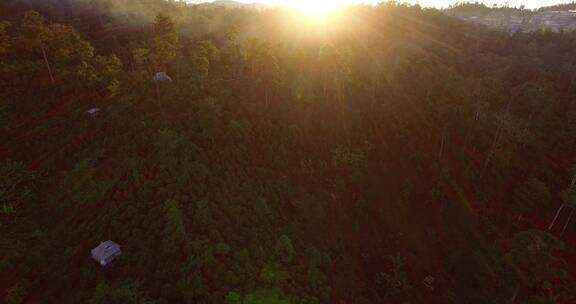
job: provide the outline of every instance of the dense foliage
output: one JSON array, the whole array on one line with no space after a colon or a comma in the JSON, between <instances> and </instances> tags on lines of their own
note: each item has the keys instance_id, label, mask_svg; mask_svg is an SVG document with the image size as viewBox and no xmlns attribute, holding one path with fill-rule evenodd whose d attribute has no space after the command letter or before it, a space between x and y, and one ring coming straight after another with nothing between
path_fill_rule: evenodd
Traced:
<instances>
[{"instance_id":1,"label":"dense foliage","mask_svg":"<svg viewBox=\"0 0 576 304\"><path fill-rule=\"evenodd\" d=\"M576 34L543 32L509 35L469 25L434 10L391 3L347 8L336 22L306 22L288 11L183 4L179 2L156 0L2 0L0 4L0 88L0 294L7 303L551 303L572 303L576 300L573 262L576 257L572 214L576 206ZM109 238L121 244L123 254L104 268L90 258L90 250ZM173 81L154 81L156 72L165 72Z\"/></svg>"}]
</instances>

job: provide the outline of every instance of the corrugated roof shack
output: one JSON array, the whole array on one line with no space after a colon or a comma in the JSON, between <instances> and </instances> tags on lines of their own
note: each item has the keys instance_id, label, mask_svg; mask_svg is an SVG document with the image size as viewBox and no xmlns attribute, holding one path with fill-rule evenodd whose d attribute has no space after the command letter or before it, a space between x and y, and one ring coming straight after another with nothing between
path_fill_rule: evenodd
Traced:
<instances>
[{"instance_id":1,"label":"corrugated roof shack","mask_svg":"<svg viewBox=\"0 0 576 304\"><path fill-rule=\"evenodd\" d=\"M91 251L92 258L103 266L105 266L112 262L116 257L120 256L122 252L121 253L120 245L110 240L100 243L100 245L93 249Z\"/></svg>"}]
</instances>

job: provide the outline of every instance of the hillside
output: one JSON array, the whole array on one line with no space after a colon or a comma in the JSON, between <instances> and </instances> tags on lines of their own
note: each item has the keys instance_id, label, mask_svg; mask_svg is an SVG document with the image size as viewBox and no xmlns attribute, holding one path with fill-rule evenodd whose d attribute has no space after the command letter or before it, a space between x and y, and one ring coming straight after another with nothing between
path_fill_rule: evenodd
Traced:
<instances>
[{"instance_id":1,"label":"hillside","mask_svg":"<svg viewBox=\"0 0 576 304\"><path fill-rule=\"evenodd\" d=\"M446 14L471 23L483 25L488 27L513 33L518 32L533 32L547 30L556 32L563 31L572 31L576 30L576 3L546 7L540 8L537 12L522 8L500 7L489 7L482 4L474 3L463 3L445 10Z\"/></svg>"},{"instance_id":2,"label":"hillside","mask_svg":"<svg viewBox=\"0 0 576 304\"><path fill-rule=\"evenodd\" d=\"M391 3L350 7L334 20L308 20L282 9L229 8L217 5L190 5L176 1L148 0L0 0L0 297L7 303L224 303L228 304L285 303L575 303L576 228L572 217L576 203L576 33L540 31L511 35L448 17L441 11ZM120 245L122 253L104 267L91 256L93 249L109 239Z\"/></svg>"}]
</instances>

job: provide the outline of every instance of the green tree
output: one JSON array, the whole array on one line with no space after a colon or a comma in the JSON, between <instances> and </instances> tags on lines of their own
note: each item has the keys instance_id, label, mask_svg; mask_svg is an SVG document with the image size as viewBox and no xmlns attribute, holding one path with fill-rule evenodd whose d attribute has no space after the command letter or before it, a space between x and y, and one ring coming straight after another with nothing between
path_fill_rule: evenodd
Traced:
<instances>
[{"instance_id":1,"label":"green tree","mask_svg":"<svg viewBox=\"0 0 576 304\"><path fill-rule=\"evenodd\" d=\"M154 41L153 45L154 55L154 59L157 71L166 71L169 63L173 61L176 57L180 48L179 39L174 24L169 17L163 14L157 14L154 25Z\"/></svg>"},{"instance_id":2,"label":"green tree","mask_svg":"<svg viewBox=\"0 0 576 304\"><path fill-rule=\"evenodd\" d=\"M530 178L519 186L518 186L514 192L515 209L519 212L518 221L520 221L523 215L528 212L532 211L535 207L540 206L544 206L548 204L551 199L551 195L547 185L537 178L533 177Z\"/></svg>"},{"instance_id":3,"label":"green tree","mask_svg":"<svg viewBox=\"0 0 576 304\"><path fill-rule=\"evenodd\" d=\"M259 277L260 282L268 286L278 285L282 285L289 277L289 273L285 269L281 263L275 260L270 260L264 264L260 272Z\"/></svg>"},{"instance_id":4,"label":"green tree","mask_svg":"<svg viewBox=\"0 0 576 304\"><path fill-rule=\"evenodd\" d=\"M184 218L178 202L174 200L167 200L164 205L164 208L166 220L166 226L164 231L165 245L165 249L169 252L174 252L175 250L174 246L178 245L186 239L186 234L184 222Z\"/></svg>"},{"instance_id":5,"label":"green tree","mask_svg":"<svg viewBox=\"0 0 576 304\"><path fill-rule=\"evenodd\" d=\"M289 264L292 263L294 254L294 248L292 244L292 242L288 236L284 235L282 235L277 241L275 246L274 253L275 258L279 261L285 264Z\"/></svg>"},{"instance_id":6,"label":"green tree","mask_svg":"<svg viewBox=\"0 0 576 304\"><path fill-rule=\"evenodd\" d=\"M236 292L234 291L232 291L228 293L225 299L225 304L242 304L242 296Z\"/></svg>"},{"instance_id":7,"label":"green tree","mask_svg":"<svg viewBox=\"0 0 576 304\"><path fill-rule=\"evenodd\" d=\"M552 230L552 229L560 215L563 209L567 207L571 209L572 210L563 230L564 231L572 217L573 213L574 207L576 207L576 189L575 189L571 187L569 188L564 190L561 194L562 203L558 208L556 213L553 219L548 228L548 230Z\"/></svg>"},{"instance_id":8,"label":"green tree","mask_svg":"<svg viewBox=\"0 0 576 304\"><path fill-rule=\"evenodd\" d=\"M220 62L221 58L221 54L220 50L216 47L212 41L213 40L203 40L199 42L198 42L196 46L196 50L195 52L200 54L202 57L206 57L212 63L216 63Z\"/></svg>"},{"instance_id":9,"label":"green tree","mask_svg":"<svg viewBox=\"0 0 576 304\"><path fill-rule=\"evenodd\" d=\"M194 223L195 225L200 227L204 227L212 223L213 221L212 214L209 201L206 199L202 199L196 203L196 211L194 217Z\"/></svg>"},{"instance_id":10,"label":"green tree","mask_svg":"<svg viewBox=\"0 0 576 304\"><path fill-rule=\"evenodd\" d=\"M81 74L90 68L89 64L94 55L94 49L90 43L82 38L80 34L76 29L69 25L59 24L51 24L49 27L52 34L52 39L50 42L50 47L53 51L54 62L60 65L62 69L69 68L78 69L76 70L72 70L72 73L77 73L86 78L89 76Z\"/></svg>"},{"instance_id":11,"label":"green tree","mask_svg":"<svg viewBox=\"0 0 576 304\"><path fill-rule=\"evenodd\" d=\"M210 73L211 67L215 66L219 62L221 58L220 54L220 50L209 40L203 40L196 44L191 56L192 71L192 76L195 80L199 82L202 91L204 91L206 84L206 80Z\"/></svg>"},{"instance_id":12,"label":"green tree","mask_svg":"<svg viewBox=\"0 0 576 304\"><path fill-rule=\"evenodd\" d=\"M552 96L543 86L537 83L529 82L512 89L513 98L511 98L511 102L514 102L516 112L524 118L522 130L522 135L527 137L530 133L530 130L537 121L538 115L542 115L547 112L545 108L555 104L554 98ZM523 138L523 146L526 145L528 138Z\"/></svg>"},{"instance_id":13,"label":"green tree","mask_svg":"<svg viewBox=\"0 0 576 304\"><path fill-rule=\"evenodd\" d=\"M52 69L47 55L46 48L47 44L51 42L53 38L52 30L46 24L44 17L35 11L29 11L25 13L20 25L19 32L19 38L23 45L27 49L40 49L52 83L56 82L55 81Z\"/></svg>"},{"instance_id":14,"label":"green tree","mask_svg":"<svg viewBox=\"0 0 576 304\"><path fill-rule=\"evenodd\" d=\"M570 188L576 188L576 163L574 163L568 168L568 172L571 178L570 179Z\"/></svg>"},{"instance_id":15,"label":"green tree","mask_svg":"<svg viewBox=\"0 0 576 304\"><path fill-rule=\"evenodd\" d=\"M562 192L561 194L561 198L564 206L565 206L570 209L570 213L564 225L562 230L561 235L563 235L572 219L575 211L576 209L576 188L572 187L570 187Z\"/></svg>"},{"instance_id":16,"label":"green tree","mask_svg":"<svg viewBox=\"0 0 576 304\"><path fill-rule=\"evenodd\" d=\"M221 107L214 98L205 98L207 99L199 100L197 106L198 106L197 119L198 123L205 138L210 139L213 143L218 131L220 126L221 111Z\"/></svg>"},{"instance_id":17,"label":"green tree","mask_svg":"<svg viewBox=\"0 0 576 304\"><path fill-rule=\"evenodd\" d=\"M244 299L243 304L290 304L289 300L282 295L278 290L272 289L258 289L254 291L247 294Z\"/></svg>"},{"instance_id":18,"label":"green tree","mask_svg":"<svg viewBox=\"0 0 576 304\"><path fill-rule=\"evenodd\" d=\"M173 156L179 155L182 151L187 142L186 138L178 132L171 129L161 129L156 133L154 144L162 165L166 166L172 169L176 169L177 161L178 159Z\"/></svg>"},{"instance_id":19,"label":"green tree","mask_svg":"<svg viewBox=\"0 0 576 304\"><path fill-rule=\"evenodd\" d=\"M27 295L27 292L25 288L22 284L18 283L17 284L7 289L4 299L6 304L22 304L25 299Z\"/></svg>"},{"instance_id":20,"label":"green tree","mask_svg":"<svg viewBox=\"0 0 576 304\"><path fill-rule=\"evenodd\" d=\"M510 255L514 266L520 275L522 284L532 287L543 287L547 283L565 276L564 263L558 258L554 256L556 252L564 248L564 243L548 233L534 229L519 232L513 236L510 253ZM518 294L519 285L511 301L513 304Z\"/></svg>"},{"instance_id":21,"label":"green tree","mask_svg":"<svg viewBox=\"0 0 576 304\"><path fill-rule=\"evenodd\" d=\"M322 275L322 273L320 269L321 261L321 255L319 251L315 248L312 247L310 250L311 257L307 272L308 282L312 287L316 288L320 286Z\"/></svg>"},{"instance_id":22,"label":"green tree","mask_svg":"<svg viewBox=\"0 0 576 304\"><path fill-rule=\"evenodd\" d=\"M25 201L32 197L32 183L36 176L31 172L24 168L23 163L9 160L5 160L0 163L0 214L9 214L17 211Z\"/></svg>"},{"instance_id":23,"label":"green tree","mask_svg":"<svg viewBox=\"0 0 576 304\"><path fill-rule=\"evenodd\" d=\"M140 74L145 77L149 77L154 71L152 69L152 56L149 49L145 48L137 48L132 51L132 57L134 61L134 67L136 71Z\"/></svg>"},{"instance_id":24,"label":"green tree","mask_svg":"<svg viewBox=\"0 0 576 304\"><path fill-rule=\"evenodd\" d=\"M400 253L396 253L398 254L392 256L388 256L388 259L392 266L392 271L387 273L379 273L376 279L377 284L384 289L385 293L392 296L403 294L409 291L412 287L408 278L407 274L404 269L405 264L405 260Z\"/></svg>"},{"instance_id":25,"label":"green tree","mask_svg":"<svg viewBox=\"0 0 576 304\"><path fill-rule=\"evenodd\" d=\"M5 21L0 21L0 55L2 55L7 51L11 44L10 39L10 38L6 32L8 28L10 25L10 23Z\"/></svg>"},{"instance_id":26,"label":"green tree","mask_svg":"<svg viewBox=\"0 0 576 304\"><path fill-rule=\"evenodd\" d=\"M184 303L193 303L194 293L194 289L192 288L192 284L189 277L182 276L178 281L177 284L177 288L179 293L181 297L181 301Z\"/></svg>"},{"instance_id":27,"label":"green tree","mask_svg":"<svg viewBox=\"0 0 576 304\"><path fill-rule=\"evenodd\" d=\"M91 299L91 304L133 304L140 303L139 294L137 286L133 285L124 285L118 288L114 288L103 282L101 282L97 286Z\"/></svg>"},{"instance_id":28,"label":"green tree","mask_svg":"<svg viewBox=\"0 0 576 304\"><path fill-rule=\"evenodd\" d=\"M104 91L107 96L111 98L118 96L120 88L120 83L119 78L122 72L122 64L118 57L113 55L109 56L94 56L89 62L89 67L84 70L85 74L84 76L92 87L93 87L100 91Z\"/></svg>"},{"instance_id":29,"label":"green tree","mask_svg":"<svg viewBox=\"0 0 576 304\"><path fill-rule=\"evenodd\" d=\"M255 62L255 70L258 80L262 85L264 87L265 101L266 106L270 105L269 104L270 95L275 92L277 85L278 87L280 70L279 68L278 61L271 47L265 45L260 51Z\"/></svg>"},{"instance_id":30,"label":"green tree","mask_svg":"<svg viewBox=\"0 0 576 304\"><path fill-rule=\"evenodd\" d=\"M484 173L488 167L493 157L497 156L498 154L506 156L512 151L515 144L521 141L525 138L523 130L520 123L517 118L511 115L507 109L506 111L494 113L492 117L492 121L496 128L493 140L484 162L482 174Z\"/></svg>"}]
</instances>

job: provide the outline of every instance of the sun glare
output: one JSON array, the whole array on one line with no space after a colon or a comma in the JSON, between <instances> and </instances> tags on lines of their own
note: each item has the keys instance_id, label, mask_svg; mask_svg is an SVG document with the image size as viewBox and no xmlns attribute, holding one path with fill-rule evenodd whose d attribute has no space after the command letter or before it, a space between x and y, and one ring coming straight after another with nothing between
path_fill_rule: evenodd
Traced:
<instances>
[{"instance_id":1,"label":"sun glare","mask_svg":"<svg viewBox=\"0 0 576 304\"><path fill-rule=\"evenodd\" d=\"M345 5L346 1L330 0L286 0L285 4L296 9L297 12L307 17L317 19L321 19L331 17L339 10Z\"/></svg>"}]
</instances>

